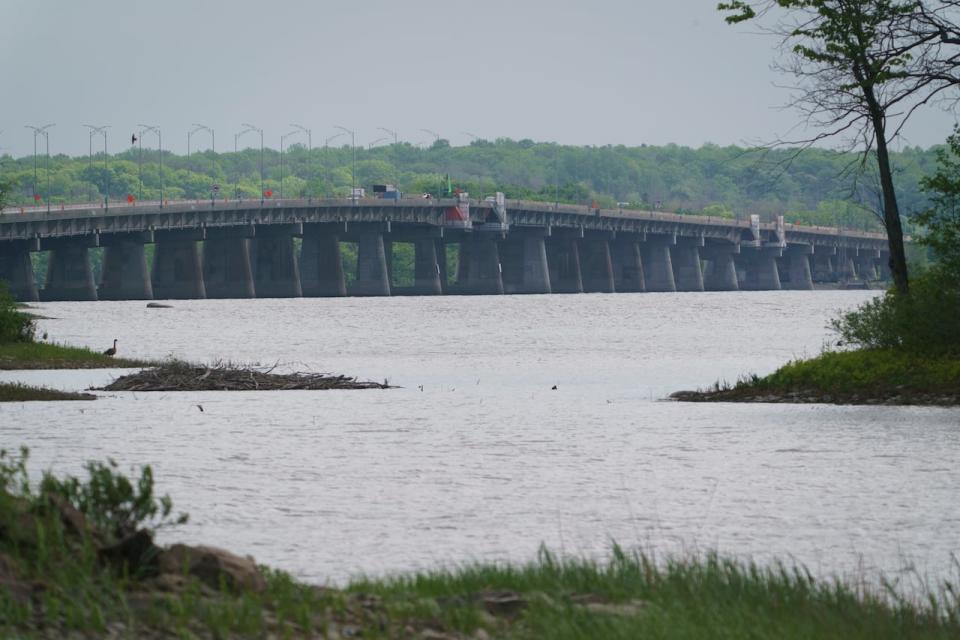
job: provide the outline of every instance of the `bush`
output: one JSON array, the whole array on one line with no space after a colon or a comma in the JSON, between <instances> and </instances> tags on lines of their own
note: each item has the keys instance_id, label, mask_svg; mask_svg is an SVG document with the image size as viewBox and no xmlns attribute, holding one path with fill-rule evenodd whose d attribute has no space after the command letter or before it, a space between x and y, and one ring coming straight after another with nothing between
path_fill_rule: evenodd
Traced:
<instances>
[{"instance_id":1,"label":"bush","mask_svg":"<svg viewBox=\"0 0 960 640\"><path fill-rule=\"evenodd\" d=\"M19 342L32 342L35 335L35 322L30 316L18 310L14 300L7 290L6 284L0 281L0 344Z\"/></svg>"},{"instance_id":2,"label":"bush","mask_svg":"<svg viewBox=\"0 0 960 640\"><path fill-rule=\"evenodd\" d=\"M960 285L957 274L942 266L937 266L912 278L910 294L905 296L891 289L883 296L870 301L832 321L831 326L840 336L844 344L871 349L899 349L922 355L960 355Z\"/></svg>"}]
</instances>

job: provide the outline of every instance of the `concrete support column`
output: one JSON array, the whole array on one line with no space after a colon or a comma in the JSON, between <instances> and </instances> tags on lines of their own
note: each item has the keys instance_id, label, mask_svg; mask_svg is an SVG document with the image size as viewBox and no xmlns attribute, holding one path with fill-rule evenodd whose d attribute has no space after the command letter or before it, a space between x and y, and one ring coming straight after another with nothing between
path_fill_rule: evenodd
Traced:
<instances>
[{"instance_id":1,"label":"concrete support column","mask_svg":"<svg viewBox=\"0 0 960 640\"><path fill-rule=\"evenodd\" d=\"M458 269L458 293L473 295L504 294L502 272L496 234L475 233L472 238L465 238L460 244L460 261Z\"/></svg>"},{"instance_id":2,"label":"concrete support column","mask_svg":"<svg viewBox=\"0 0 960 640\"><path fill-rule=\"evenodd\" d=\"M551 292L550 274L547 259L545 241L545 230L514 228L500 245L500 257L502 266L504 291L508 293L542 294Z\"/></svg>"},{"instance_id":3,"label":"concrete support column","mask_svg":"<svg viewBox=\"0 0 960 640\"><path fill-rule=\"evenodd\" d=\"M230 234L231 229L224 229L224 234L214 233L215 230L208 230L208 237L204 244L203 271L207 298L256 298L256 292L250 255L250 238L254 237L253 227Z\"/></svg>"},{"instance_id":4,"label":"concrete support column","mask_svg":"<svg viewBox=\"0 0 960 640\"><path fill-rule=\"evenodd\" d=\"M447 266L447 248L446 243L442 237L434 239L434 242L439 272L440 285L442 294L448 293L449 276Z\"/></svg>"},{"instance_id":5,"label":"concrete support column","mask_svg":"<svg viewBox=\"0 0 960 640\"><path fill-rule=\"evenodd\" d=\"M836 282L838 278L836 273L834 255L836 249L834 247L814 246L812 270L812 277L815 282Z\"/></svg>"},{"instance_id":6,"label":"concrete support column","mask_svg":"<svg viewBox=\"0 0 960 640\"><path fill-rule=\"evenodd\" d=\"M661 236L657 237L648 235L647 240L641 247L642 251L646 290L650 292L676 292L676 283L672 263L670 247L676 244L676 236Z\"/></svg>"},{"instance_id":7,"label":"concrete support column","mask_svg":"<svg viewBox=\"0 0 960 640\"><path fill-rule=\"evenodd\" d=\"M855 263L856 254L852 254L843 252L838 256L839 278L843 281L851 281L857 279L858 276Z\"/></svg>"},{"instance_id":8,"label":"concrete support column","mask_svg":"<svg viewBox=\"0 0 960 640\"><path fill-rule=\"evenodd\" d=\"M550 274L551 289L553 293L582 293L583 289L578 240L572 237L563 235L553 237L546 242L546 249Z\"/></svg>"},{"instance_id":9,"label":"concrete support column","mask_svg":"<svg viewBox=\"0 0 960 640\"><path fill-rule=\"evenodd\" d=\"M347 294L338 234L321 226L305 226L300 264L302 295L309 297L341 297Z\"/></svg>"},{"instance_id":10,"label":"concrete support column","mask_svg":"<svg viewBox=\"0 0 960 640\"><path fill-rule=\"evenodd\" d=\"M415 295L438 295L442 293L441 270L438 259L436 238L426 237L414 241L414 283L411 293Z\"/></svg>"},{"instance_id":11,"label":"concrete support column","mask_svg":"<svg viewBox=\"0 0 960 640\"><path fill-rule=\"evenodd\" d=\"M813 251L812 246L808 245L792 245L787 249L785 258L787 259L788 278L787 282L781 283L784 289L795 290L813 290L813 283L809 257Z\"/></svg>"},{"instance_id":12,"label":"concrete support column","mask_svg":"<svg viewBox=\"0 0 960 640\"><path fill-rule=\"evenodd\" d=\"M201 235L189 231L179 232L155 232L156 243L152 273L152 284L153 294L156 299L206 299L206 290L203 274L202 262L197 240Z\"/></svg>"},{"instance_id":13,"label":"concrete support column","mask_svg":"<svg viewBox=\"0 0 960 640\"><path fill-rule=\"evenodd\" d=\"M0 279L6 282L10 293L16 300L24 302L39 301L39 293L35 281L28 242L11 241L0 244Z\"/></svg>"},{"instance_id":14,"label":"concrete support column","mask_svg":"<svg viewBox=\"0 0 960 640\"><path fill-rule=\"evenodd\" d=\"M781 290L781 285L776 259L782 255L782 248L751 248L740 253L743 257L744 277L740 285L741 290Z\"/></svg>"},{"instance_id":15,"label":"concrete support column","mask_svg":"<svg viewBox=\"0 0 960 640\"><path fill-rule=\"evenodd\" d=\"M638 239L637 235L622 235L615 239L611 246L614 277L614 285L617 292L645 292L645 279Z\"/></svg>"},{"instance_id":16,"label":"concrete support column","mask_svg":"<svg viewBox=\"0 0 960 640\"><path fill-rule=\"evenodd\" d=\"M880 252L880 256L877 262L880 280L887 282L892 281L892 275L890 265L890 254L887 252Z\"/></svg>"},{"instance_id":17,"label":"concrete support column","mask_svg":"<svg viewBox=\"0 0 960 640\"><path fill-rule=\"evenodd\" d=\"M593 236L589 235L581 241L581 274L584 292L593 292L612 293L616 291L612 260L610 248L610 240L607 234Z\"/></svg>"},{"instance_id":18,"label":"concrete support column","mask_svg":"<svg viewBox=\"0 0 960 640\"><path fill-rule=\"evenodd\" d=\"M41 299L47 301L86 301L97 300L97 294L88 251L88 241L84 240L71 241L65 240L57 243L50 253L45 287L41 293Z\"/></svg>"},{"instance_id":19,"label":"concrete support column","mask_svg":"<svg viewBox=\"0 0 960 640\"><path fill-rule=\"evenodd\" d=\"M709 291L738 291L739 287L734 256L740 252L739 244L732 244L727 243L720 245L710 245L704 249L707 265L706 271L704 275L704 290Z\"/></svg>"},{"instance_id":20,"label":"concrete support column","mask_svg":"<svg viewBox=\"0 0 960 640\"><path fill-rule=\"evenodd\" d=\"M702 240L683 238L670 249L672 266L674 274L675 286L677 291L704 291L704 283L700 255L700 246L702 246Z\"/></svg>"},{"instance_id":21,"label":"concrete support column","mask_svg":"<svg viewBox=\"0 0 960 640\"><path fill-rule=\"evenodd\" d=\"M124 234L125 237L105 238L106 242L103 258L103 265L98 296L100 300L148 300L153 299L152 283L147 265L144 242L153 239L142 234Z\"/></svg>"},{"instance_id":22,"label":"concrete support column","mask_svg":"<svg viewBox=\"0 0 960 640\"><path fill-rule=\"evenodd\" d=\"M294 245L294 235L302 235L302 225L267 225L258 227L255 238L251 243L251 259L253 267L256 295L260 298L289 298L302 296L302 289L299 265Z\"/></svg>"},{"instance_id":23,"label":"concrete support column","mask_svg":"<svg viewBox=\"0 0 960 640\"><path fill-rule=\"evenodd\" d=\"M857 269L861 280L865 282L875 281L879 279L876 267L878 252L875 251L861 250L858 259Z\"/></svg>"},{"instance_id":24,"label":"concrete support column","mask_svg":"<svg viewBox=\"0 0 960 640\"><path fill-rule=\"evenodd\" d=\"M356 279L350 288L350 295L357 296L391 296L391 291L387 258L383 235L381 231L362 231L358 237L358 251L356 275Z\"/></svg>"}]
</instances>

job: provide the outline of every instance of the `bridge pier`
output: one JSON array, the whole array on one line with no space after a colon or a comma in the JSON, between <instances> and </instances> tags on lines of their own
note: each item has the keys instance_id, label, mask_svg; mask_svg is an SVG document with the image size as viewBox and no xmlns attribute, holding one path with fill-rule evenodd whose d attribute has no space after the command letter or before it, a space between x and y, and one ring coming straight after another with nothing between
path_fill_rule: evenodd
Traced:
<instances>
[{"instance_id":1,"label":"bridge pier","mask_svg":"<svg viewBox=\"0 0 960 640\"><path fill-rule=\"evenodd\" d=\"M302 296L302 291L299 265L294 246L294 236L303 234L302 223L277 225L258 225L255 238L251 241L251 258L254 275L254 287L258 298L289 298Z\"/></svg>"},{"instance_id":2,"label":"bridge pier","mask_svg":"<svg viewBox=\"0 0 960 640\"><path fill-rule=\"evenodd\" d=\"M814 282L836 282L838 278L836 273L834 259L836 252L836 247L820 246L814 246L812 275Z\"/></svg>"},{"instance_id":3,"label":"bridge pier","mask_svg":"<svg viewBox=\"0 0 960 640\"><path fill-rule=\"evenodd\" d=\"M95 235L78 239L67 239L51 241L51 249L45 286L39 297L45 301L94 301L98 299L88 250L90 246L97 246L98 240Z\"/></svg>"},{"instance_id":4,"label":"bridge pier","mask_svg":"<svg viewBox=\"0 0 960 640\"><path fill-rule=\"evenodd\" d=\"M781 282L783 289L794 290L813 290L813 283L809 256L813 254L813 246L797 244L795 245L789 245L786 251L787 271L788 278L786 282Z\"/></svg>"},{"instance_id":5,"label":"bridge pier","mask_svg":"<svg viewBox=\"0 0 960 640\"><path fill-rule=\"evenodd\" d=\"M412 295L442 295L443 289L441 278L441 268L439 263L436 238L431 237L425 237L414 240L414 284L405 293Z\"/></svg>"},{"instance_id":6,"label":"bridge pier","mask_svg":"<svg viewBox=\"0 0 960 640\"><path fill-rule=\"evenodd\" d=\"M205 299L206 295L201 255L196 241L205 237L202 231L183 230L185 231L158 231L154 233L156 243L152 275L152 286L153 294L156 299Z\"/></svg>"},{"instance_id":7,"label":"bridge pier","mask_svg":"<svg viewBox=\"0 0 960 640\"><path fill-rule=\"evenodd\" d=\"M545 243L549 266L551 287L553 293L583 293L583 288L579 252L578 240L568 234L564 234L555 229L554 235Z\"/></svg>"},{"instance_id":8,"label":"bridge pier","mask_svg":"<svg viewBox=\"0 0 960 640\"><path fill-rule=\"evenodd\" d=\"M500 243L500 252L504 293L531 294L544 294L551 293L551 285L545 245L546 229L525 228L512 228L505 240Z\"/></svg>"},{"instance_id":9,"label":"bridge pier","mask_svg":"<svg viewBox=\"0 0 960 640\"><path fill-rule=\"evenodd\" d=\"M612 258L614 273L614 287L617 292L643 292L645 288L645 279L637 234L624 234L616 238L612 244Z\"/></svg>"},{"instance_id":10,"label":"bridge pier","mask_svg":"<svg viewBox=\"0 0 960 640\"><path fill-rule=\"evenodd\" d=\"M356 278L349 290L351 296L391 296L390 271L382 230L360 230L358 237L358 248L356 274Z\"/></svg>"},{"instance_id":11,"label":"bridge pier","mask_svg":"<svg viewBox=\"0 0 960 640\"><path fill-rule=\"evenodd\" d=\"M864 282L877 281L879 277L876 266L880 251L876 250L860 249L858 257L858 272L861 278Z\"/></svg>"},{"instance_id":12,"label":"bridge pier","mask_svg":"<svg viewBox=\"0 0 960 640\"><path fill-rule=\"evenodd\" d=\"M843 281L849 281L857 279L858 276L854 259L856 252L852 255L846 251L840 253L838 262L839 278Z\"/></svg>"},{"instance_id":13,"label":"bridge pier","mask_svg":"<svg viewBox=\"0 0 960 640\"><path fill-rule=\"evenodd\" d=\"M676 236L672 235L666 236L653 236L648 234L647 239L642 248L642 253L646 288L647 292L673 292L677 290L672 264L670 247L676 244Z\"/></svg>"},{"instance_id":14,"label":"bridge pier","mask_svg":"<svg viewBox=\"0 0 960 640\"><path fill-rule=\"evenodd\" d=\"M97 297L102 300L153 300L153 289L145 253L145 243L154 240L151 231L128 234L118 234L106 238L101 279Z\"/></svg>"},{"instance_id":15,"label":"bridge pier","mask_svg":"<svg viewBox=\"0 0 960 640\"><path fill-rule=\"evenodd\" d=\"M250 238L255 237L255 228L251 225L239 228L208 228L203 254L203 277L208 298L228 299L251 298L256 297L256 292L250 256Z\"/></svg>"},{"instance_id":16,"label":"bridge pier","mask_svg":"<svg viewBox=\"0 0 960 640\"><path fill-rule=\"evenodd\" d=\"M707 262L707 266L704 276L704 291L735 291L739 290L736 265L733 256L740 253L740 245L725 243L705 246L704 252Z\"/></svg>"},{"instance_id":17,"label":"bridge pier","mask_svg":"<svg viewBox=\"0 0 960 640\"><path fill-rule=\"evenodd\" d=\"M889 252L883 251L879 251L879 258L877 261L878 274L881 281L888 282L892 280L892 276L890 264L890 256Z\"/></svg>"},{"instance_id":18,"label":"bridge pier","mask_svg":"<svg viewBox=\"0 0 960 640\"><path fill-rule=\"evenodd\" d=\"M584 293L596 292L605 293L615 293L615 282L610 247L610 235L607 231L594 234L588 234L581 242L581 275Z\"/></svg>"},{"instance_id":19,"label":"bridge pier","mask_svg":"<svg viewBox=\"0 0 960 640\"><path fill-rule=\"evenodd\" d=\"M700 254L700 248L704 243L703 238L680 238L670 251L676 291L704 291L704 284Z\"/></svg>"},{"instance_id":20,"label":"bridge pier","mask_svg":"<svg viewBox=\"0 0 960 640\"><path fill-rule=\"evenodd\" d=\"M30 254L31 241L6 242L2 247L3 251L0 255L0 280L6 281L10 293L16 301L27 302L39 301L39 294L36 284Z\"/></svg>"},{"instance_id":21,"label":"bridge pier","mask_svg":"<svg viewBox=\"0 0 960 640\"><path fill-rule=\"evenodd\" d=\"M477 232L471 237L465 237L460 244L460 259L458 267L457 286L457 293L468 295L489 295L504 294L502 271L496 234Z\"/></svg>"},{"instance_id":22,"label":"bridge pier","mask_svg":"<svg viewBox=\"0 0 960 640\"><path fill-rule=\"evenodd\" d=\"M741 253L744 272L744 276L740 286L741 290L754 291L781 290L781 285L777 263L777 258L781 256L783 251L780 247L752 247Z\"/></svg>"},{"instance_id":23,"label":"bridge pier","mask_svg":"<svg viewBox=\"0 0 960 640\"><path fill-rule=\"evenodd\" d=\"M331 229L327 229L327 225L305 225L300 264L302 294L307 297L340 297L348 295L343 268L338 234Z\"/></svg>"},{"instance_id":24,"label":"bridge pier","mask_svg":"<svg viewBox=\"0 0 960 640\"><path fill-rule=\"evenodd\" d=\"M447 265L447 247L444 238L434 238L434 243L436 254L439 276L441 294L447 294L449 285L449 277Z\"/></svg>"}]
</instances>

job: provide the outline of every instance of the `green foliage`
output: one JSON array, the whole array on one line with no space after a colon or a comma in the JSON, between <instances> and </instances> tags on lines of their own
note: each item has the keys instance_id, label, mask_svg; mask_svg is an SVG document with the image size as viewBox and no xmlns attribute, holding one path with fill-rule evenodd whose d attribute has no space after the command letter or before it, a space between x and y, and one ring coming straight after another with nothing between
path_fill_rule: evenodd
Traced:
<instances>
[{"instance_id":1,"label":"green foliage","mask_svg":"<svg viewBox=\"0 0 960 640\"><path fill-rule=\"evenodd\" d=\"M934 174L921 180L921 187L931 195L931 206L914 217L921 227L919 238L920 242L932 248L944 268L960 279L960 127L948 138L946 147L937 150L938 167Z\"/></svg>"},{"instance_id":2,"label":"green foliage","mask_svg":"<svg viewBox=\"0 0 960 640\"><path fill-rule=\"evenodd\" d=\"M172 516L172 501L168 495L156 496L154 492L154 482L151 466L141 466L139 478L133 481L117 470L118 464L109 458L107 464L93 460L84 465L89 477L84 481L72 476L60 479L49 473L44 473L41 485L41 493L59 495L80 511L97 530L110 533L117 541L143 528L154 529L163 526L187 523L188 515L183 513Z\"/></svg>"},{"instance_id":3,"label":"green foliage","mask_svg":"<svg viewBox=\"0 0 960 640\"><path fill-rule=\"evenodd\" d=\"M5 283L0 280L0 345L15 343L29 343L34 339L36 327L32 318L18 309L14 300L8 291Z\"/></svg>"},{"instance_id":4,"label":"green foliage","mask_svg":"<svg viewBox=\"0 0 960 640\"><path fill-rule=\"evenodd\" d=\"M831 325L845 344L868 349L899 349L912 354L941 355L960 355L960 284L955 273L941 265L930 269L913 278L910 295L890 291L833 320Z\"/></svg>"}]
</instances>

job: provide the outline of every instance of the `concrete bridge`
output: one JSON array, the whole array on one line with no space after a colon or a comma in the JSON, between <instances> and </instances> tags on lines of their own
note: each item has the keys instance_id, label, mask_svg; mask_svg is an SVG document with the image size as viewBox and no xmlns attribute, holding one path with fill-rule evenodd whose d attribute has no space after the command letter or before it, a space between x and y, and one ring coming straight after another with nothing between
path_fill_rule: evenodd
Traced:
<instances>
[{"instance_id":1,"label":"concrete bridge","mask_svg":"<svg viewBox=\"0 0 960 640\"><path fill-rule=\"evenodd\" d=\"M816 281L878 280L887 275L886 236L788 224L760 222L756 215L745 221L655 212L503 200L502 194L477 202L460 193L455 199L306 199L140 203L133 206L72 205L58 209L8 210L0 216L0 276L19 300L95 300L537 293L702 291L812 289ZM396 243L413 243L415 258L412 286L398 287L393 272L392 249ZM347 285L342 264L341 245L344 241L358 244L356 279ZM50 251L45 287L39 290L32 273L30 252ZM101 282L94 281L88 249L104 246ZM460 249L456 273L447 273L447 249L454 244ZM155 243L154 263L149 268L144 245Z\"/></svg>"}]
</instances>

